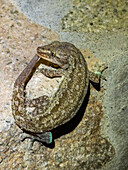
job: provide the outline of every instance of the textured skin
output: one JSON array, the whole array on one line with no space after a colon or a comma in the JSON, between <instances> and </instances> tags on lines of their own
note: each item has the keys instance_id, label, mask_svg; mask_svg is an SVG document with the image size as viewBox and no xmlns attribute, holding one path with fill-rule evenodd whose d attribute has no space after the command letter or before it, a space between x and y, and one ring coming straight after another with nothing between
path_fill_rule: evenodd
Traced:
<instances>
[{"instance_id":1,"label":"textured skin","mask_svg":"<svg viewBox=\"0 0 128 170\"><path fill-rule=\"evenodd\" d=\"M69 43L65 42L61 42L55 41L55 42L37 49L37 55L35 55L28 65L19 76L15 82L14 86L12 102L12 107L13 115L17 124L20 128L31 132L38 133L46 132L52 129L65 123L74 117L80 107L87 92L89 81L89 72L87 68L87 65L80 51L73 45ZM54 68L50 70L46 68L41 72L46 76L51 77L62 76L63 78L61 83L57 91L52 98L49 99L46 95L39 98L30 101L26 101L25 94L25 88L27 83L31 77L35 69L40 63L43 59L49 61ZM26 105L29 105L29 107L35 107L35 110L28 115L26 112ZM43 105L44 101L46 103Z\"/></svg>"}]
</instances>

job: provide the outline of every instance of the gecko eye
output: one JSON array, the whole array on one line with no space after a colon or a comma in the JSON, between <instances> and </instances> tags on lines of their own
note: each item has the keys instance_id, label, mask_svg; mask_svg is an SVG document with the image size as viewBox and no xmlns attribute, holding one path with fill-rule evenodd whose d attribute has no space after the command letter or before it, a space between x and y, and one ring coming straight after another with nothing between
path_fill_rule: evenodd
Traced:
<instances>
[{"instance_id":1,"label":"gecko eye","mask_svg":"<svg viewBox=\"0 0 128 170\"><path fill-rule=\"evenodd\" d=\"M51 51L51 56L55 57L56 55L56 53Z\"/></svg>"}]
</instances>

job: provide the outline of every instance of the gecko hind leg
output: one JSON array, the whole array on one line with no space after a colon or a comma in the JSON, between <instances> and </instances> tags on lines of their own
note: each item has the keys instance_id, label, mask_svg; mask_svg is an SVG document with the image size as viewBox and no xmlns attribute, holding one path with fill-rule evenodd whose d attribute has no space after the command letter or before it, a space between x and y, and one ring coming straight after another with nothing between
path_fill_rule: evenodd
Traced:
<instances>
[{"instance_id":1,"label":"gecko hind leg","mask_svg":"<svg viewBox=\"0 0 128 170\"><path fill-rule=\"evenodd\" d=\"M89 71L89 80L97 84L100 82L101 74L102 76L101 72L93 72Z\"/></svg>"},{"instance_id":2,"label":"gecko hind leg","mask_svg":"<svg viewBox=\"0 0 128 170\"><path fill-rule=\"evenodd\" d=\"M104 77L102 73L106 68L107 70L108 66L105 65L101 70L102 71L94 71L96 72L89 71L89 80L92 81L92 82L97 84L101 82L100 81L101 78L106 81L105 75Z\"/></svg>"}]
</instances>

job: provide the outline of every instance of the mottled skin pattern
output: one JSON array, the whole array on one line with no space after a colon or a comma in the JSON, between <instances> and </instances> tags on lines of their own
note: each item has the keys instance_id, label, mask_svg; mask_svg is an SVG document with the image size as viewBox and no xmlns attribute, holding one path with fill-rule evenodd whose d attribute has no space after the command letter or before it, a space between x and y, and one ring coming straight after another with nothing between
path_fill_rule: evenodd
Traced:
<instances>
[{"instance_id":1,"label":"mottled skin pattern","mask_svg":"<svg viewBox=\"0 0 128 170\"><path fill-rule=\"evenodd\" d=\"M18 126L22 129L35 133L43 133L51 130L52 129L65 123L74 117L80 107L87 92L89 81L89 73L86 62L83 56L79 50L73 45L70 43L56 41L48 45L37 48L37 55L35 55L28 65L19 76L15 82L14 86L13 95L12 105L13 115ZM51 78L60 76L62 77L62 81L57 91L52 98L49 99L48 96L43 96L39 98L32 100L27 101L25 97L25 88L27 83L31 77L35 68L44 60L48 61L51 65L51 69L42 69L42 73L46 76ZM26 113L26 106L33 107L33 111L30 115ZM92 78L98 77L90 72Z\"/></svg>"}]
</instances>

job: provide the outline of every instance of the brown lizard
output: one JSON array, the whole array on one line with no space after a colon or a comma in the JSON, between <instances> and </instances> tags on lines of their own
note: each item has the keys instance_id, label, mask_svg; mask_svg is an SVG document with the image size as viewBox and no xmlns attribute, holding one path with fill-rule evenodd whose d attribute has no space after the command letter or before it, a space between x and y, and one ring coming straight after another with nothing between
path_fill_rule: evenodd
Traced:
<instances>
[{"instance_id":1,"label":"brown lizard","mask_svg":"<svg viewBox=\"0 0 128 170\"><path fill-rule=\"evenodd\" d=\"M16 80L14 84L12 103L12 112L15 119L16 124L22 129L28 132L31 132L35 135L31 135L32 138L39 140L43 142L50 143L52 142L52 135L50 131L54 128L59 126L67 122L75 116L81 105L86 95L89 83L89 80L98 83L100 74L95 74L89 71L87 67L87 64L81 52L72 44L67 42L63 42L55 41L48 45L43 46L37 48L37 54L33 58L28 65L22 72ZM26 102L25 93L25 88L27 83L30 79L34 71L39 65L42 60L49 62L51 66L51 69L46 68L42 69L42 73L46 76L52 78L61 76L62 80L60 84L58 89L51 99L47 96L43 96ZM28 105L35 108L33 112L28 115L26 112L26 105Z\"/></svg>"}]
</instances>

